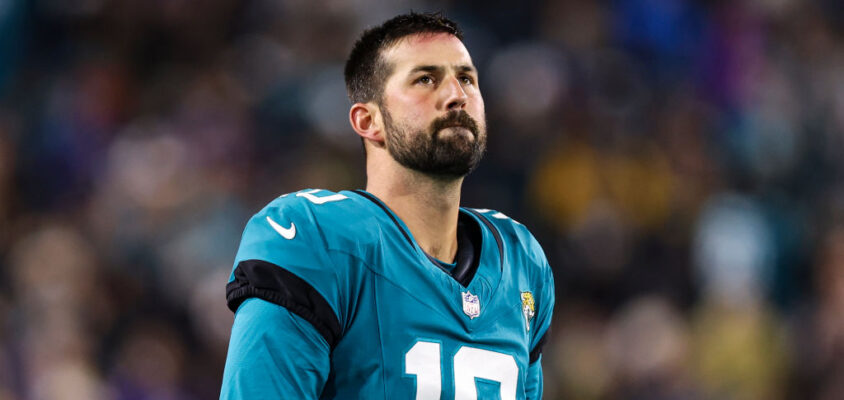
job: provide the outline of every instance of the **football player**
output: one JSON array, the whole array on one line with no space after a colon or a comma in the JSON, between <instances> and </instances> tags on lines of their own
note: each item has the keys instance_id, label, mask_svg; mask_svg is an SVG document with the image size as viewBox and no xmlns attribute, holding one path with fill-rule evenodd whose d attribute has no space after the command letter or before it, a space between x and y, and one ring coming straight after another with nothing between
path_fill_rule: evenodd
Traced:
<instances>
[{"instance_id":1,"label":"football player","mask_svg":"<svg viewBox=\"0 0 844 400\"><path fill-rule=\"evenodd\" d=\"M333 192L319 189L307 189L276 198L247 223L226 291L228 304L235 314L221 392L222 399L462 399L499 398L504 400L541 398L542 390L541 350L550 325L554 299L553 276L541 247L524 226L497 211L459 207L462 179L476 167L486 147L485 107L478 85L478 74L456 24L438 14L409 14L396 17L362 33L347 61L344 75L352 104L349 115L352 128L363 140L366 154L367 190Z\"/></svg>"}]
</instances>

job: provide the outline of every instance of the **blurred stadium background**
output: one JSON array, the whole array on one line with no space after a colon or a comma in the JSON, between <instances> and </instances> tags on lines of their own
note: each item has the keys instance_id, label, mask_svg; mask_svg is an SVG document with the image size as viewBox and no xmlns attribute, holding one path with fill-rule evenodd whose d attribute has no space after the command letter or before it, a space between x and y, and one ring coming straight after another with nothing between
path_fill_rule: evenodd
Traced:
<instances>
[{"instance_id":1,"label":"blurred stadium background","mask_svg":"<svg viewBox=\"0 0 844 400\"><path fill-rule=\"evenodd\" d=\"M841 0L376 1L236 0L0 0L0 387L0 399L214 399L218 394L232 316L225 306L224 289L242 228L249 216L279 194L310 187L341 189L365 185L360 143L349 127L341 72L345 56L359 30L402 12L441 10L464 25L467 44L479 68L490 127L490 150L481 167L465 182L464 205L500 210L533 228L555 269L558 296L553 334L544 356L547 399L585 399L844 399L844 31Z\"/></svg>"}]
</instances>

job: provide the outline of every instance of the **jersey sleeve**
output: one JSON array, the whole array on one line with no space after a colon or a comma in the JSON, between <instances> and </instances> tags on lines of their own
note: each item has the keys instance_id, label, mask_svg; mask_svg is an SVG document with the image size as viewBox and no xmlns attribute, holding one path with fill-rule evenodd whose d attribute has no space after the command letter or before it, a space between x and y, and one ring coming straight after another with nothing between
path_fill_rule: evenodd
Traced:
<instances>
[{"instance_id":1,"label":"jersey sleeve","mask_svg":"<svg viewBox=\"0 0 844 400\"><path fill-rule=\"evenodd\" d=\"M347 265L332 259L328 244L331 226L320 226L320 215L310 206L314 203L295 195L289 195L275 200L251 218L245 228L226 290L227 305L235 314L221 392L223 399L286 398L316 399L320 396L330 373L330 353L342 335L344 303L348 300L350 287Z\"/></svg>"},{"instance_id":2,"label":"jersey sleeve","mask_svg":"<svg viewBox=\"0 0 844 400\"><path fill-rule=\"evenodd\" d=\"M540 360L542 350L550 334L551 323L555 301L555 289L552 271L545 258L544 253L541 253L541 260L542 264L537 285L540 289L537 303L536 304L536 321L535 330L531 340L530 364L533 364ZM537 251L542 252L538 244L535 244Z\"/></svg>"},{"instance_id":3,"label":"jersey sleeve","mask_svg":"<svg viewBox=\"0 0 844 400\"><path fill-rule=\"evenodd\" d=\"M249 298L240 305L236 313L224 371L220 399L230 400L275 398L318 399L330 372L330 348L320 333L308 322L285 308L257 298Z\"/></svg>"},{"instance_id":4,"label":"jersey sleeve","mask_svg":"<svg viewBox=\"0 0 844 400\"><path fill-rule=\"evenodd\" d=\"M541 362L541 354L538 360L530 364L528 368L525 395L526 400L542 399L543 389L543 374Z\"/></svg>"},{"instance_id":5,"label":"jersey sleeve","mask_svg":"<svg viewBox=\"0 0 844 400\"><path fill-rule=\"evenodd\" d=\"M245 229L226 291L228 305L234 312L245 299L258 298L283 307L312 325L332 349L342 335L343 316L340 312L348 296L348 278L331 257L326 240L325 227L320 227L319 218L305 200L292 195L276 200L250 219Z\"/></svg>"},{"instance_id":6,"label":"jersey sleeve","mask_svg":"<svg viewBox=\"0 0 844 400\"><path fill-rule=\"evenodd\" d=\"M530 342L530 352L526 386L526 399L542 399L543 389L542 350L551 333L551 324L555 299L555 288L552 271L541 247L531 235L530 240L530 250L538 264L537 273L534 278L536 287L538 287L534 332Z\"/></svg>"}]
</instances>

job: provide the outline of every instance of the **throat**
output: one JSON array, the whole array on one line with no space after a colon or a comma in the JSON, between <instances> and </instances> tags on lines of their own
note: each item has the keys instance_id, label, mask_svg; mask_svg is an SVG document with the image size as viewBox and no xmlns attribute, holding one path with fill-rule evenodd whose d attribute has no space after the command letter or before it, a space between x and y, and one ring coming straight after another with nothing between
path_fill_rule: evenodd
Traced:
<instances>
[{"instance_id":1,"label":"throat","mask_svg":"<svg viewBox=\"0 0 844 400\"><path fill-rule=\"evenodd\" d=\"M458 248L456 237L445 246L438 246L428 247L420 243L420 246L426 254L443 263L448 264L454 263Z\"/></svg>"},{"instance_id":2,"label":"throat","mask_svg":"<svg viewBox=\"0 0 844 400\"><path fill-rule=\"evenodd\" d=\"M407 181L401 180L402 184L383 187L373 184L368 190L386 204L406 225L418 245L429 255L446 262L452 262L457 252L457 227L460 196L459 187L440 187L429 181L416 179Z\"/></svg>"},{"instance_id":3,"label":"throat","mask_svg":"<svg viewBox=\"0 0 844 400\"><path fill-rule=\"evenodd\" d=\"M468 287L476 273L479 266L480 258L480 252L482 245L481 231L476 221L466 214L461 213L458 222L456 236L457 234L457 248L452 263L448 263L426 252L426 255L431 262L448 274L463 287Z\"/></svg>"}]
</instances>

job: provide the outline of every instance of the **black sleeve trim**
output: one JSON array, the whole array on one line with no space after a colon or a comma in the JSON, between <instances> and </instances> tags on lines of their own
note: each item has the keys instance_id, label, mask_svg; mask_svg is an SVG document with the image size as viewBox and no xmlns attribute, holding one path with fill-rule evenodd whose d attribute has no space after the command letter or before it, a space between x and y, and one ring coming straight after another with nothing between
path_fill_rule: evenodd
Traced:
<instances>
[{"instance_id":1,"label":"black sleeve trim","mask_svg":"<svg viewBox=\"0 0 844 400\"><path fill-rule=\"evenodd\" d=\"M333 349L341 336L340 324L336 315L330 305L319 292L306 282L294 274L281 267L263 260L246 260L240 262L234 272L234 280L226 285L226 296L229 309L235 312L242 302L251 297L259 298L281 306L312 324L317 331L324 337L329 346Z\"/></svg>"},{"instance_id":2,"label":"black sleeve trim","mask_svg":"<svg viewBox=\"0 0 844 400\"><path fill-rule=\"evenodd\" d=\"M550 327L543 335L537 343L533 350L530 352L529 359L529 363L532 364L538 360L541 354L543 348L546 342L546 340L550 332Z\"/></svg>"}]
</instances>

